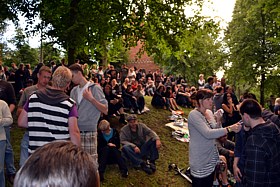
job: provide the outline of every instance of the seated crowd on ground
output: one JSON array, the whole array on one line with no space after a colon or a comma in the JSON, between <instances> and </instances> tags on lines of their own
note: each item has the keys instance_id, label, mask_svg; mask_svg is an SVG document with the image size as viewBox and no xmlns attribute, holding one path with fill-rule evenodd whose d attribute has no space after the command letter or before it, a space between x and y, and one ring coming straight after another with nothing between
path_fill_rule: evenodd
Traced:
<instances>
[{"instance_id":1,"label":"seated crowd on ground","mask_svg":"<svg viewBox=\"0 0 280 187\"><path fill-rule=\"evenodd\" d=\"M197 139L218 147L217 151L212 152L207 159L212 162L200 168L201 162L195 155L190 156L190 165L194 167L190 171L195 186L205 185L201 178L213 177L213 172L210 168L218 162L224 164L225 169L219 173L218 178L223 186L229 186L227 171L234 174L237 185L242 186L247 179L252 184L249 177L243 172L249 170L244 165L245 159L241 153L244 152L244 135L240 135L243 131L239 129L242 116L239 112L239 108L243 100L249 98L256 99L250 94L245 94L238 100L231 85L226 85L223 77L220 82L215 75L209 77L205 80L204 75L200 74L196 85L188 85L182 77L176 77L172 75L165 75L158 69L154 71L123 66L118 70L112 65L108 65L107 69L103 69L100 65L99 69L90 69L88 64L80 65L78 60L67 68L63 59L57 66L53 61L47 66L40 62L32 72L30 64L20 64L18 69L14 62L10 68L0 66L0 70L3 74L0 83L0 87L6 88L0 91L0 99L5 101L9 106L0 108L5 112L6 118L10 119L10 115L14 110L17 98L19 99L17 115L19 127L28 128L21 142L20 165L21 169L16 178L17 182L23 180L22 176L33 175L29 165L33 162L33 156L40 153L49 142L70 140L74 144L93 158L92 161L97 163L101 182L105 179L104 173L108 164L118 164L122 178L128 177L128 169L127 161L130 161L135 169L140 169L149 174L156 172L156 160L160 158L158 152L161 145L160 138L154 131L144 124L137 121L137 116L150 111L145 105L145 96L150 97L152 107L168 110L172 112L184 108L194 109L190 118L190 132L199 137L200 131L195 122L201 112L203 121L209 129L206 140ZM13 151L10 142L9 130L10 120L0 125L0 143L1 147L0 154L5 156L0 158L0 186L5 185L4 168L4 161L6 164L6 177L12 184L16 171L13 161ZM275 100L275 107L273 113L266 110L262 116L265 120L269 119L279 126L280 97ZM110 122L113 117L118 118L123 127L119 131L111 126ZM213 105L204 107L204 99L213 98ZM217 111L223 111L218 121L217 117ZM211 135L210 130L218 130L214 128L222 128ZM191 162L199 161L198 166ZM198 146L193 142L190 146ZM215 114L215 119L210 117ZM27 187L29 182L25 180Z\"/></svg>"}]
</instances>

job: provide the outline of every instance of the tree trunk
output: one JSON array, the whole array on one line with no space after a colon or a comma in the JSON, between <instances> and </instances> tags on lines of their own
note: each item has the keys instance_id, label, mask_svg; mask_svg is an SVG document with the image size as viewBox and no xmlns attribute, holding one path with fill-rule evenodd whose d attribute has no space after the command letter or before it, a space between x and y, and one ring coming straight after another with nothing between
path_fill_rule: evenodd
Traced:
<instances>
[{"instance_id":1,"label":"tree trunk","mask_svg":"<svg viewBox=\"0 0 280 187\"><path fill-rule=\"evenodd\" d=\"M107 47L107 43L104 39L102 46L102 54L101 52L102 56L102 65L103 67L107 67L108 65L108 52Z\"/></svg>"},{"instance_id":2,"label":"tree trunk","mask_svg":"<svg viewBox=\"0 0 280 187\"><path fill-rule=\"evenodd\" d=\"M74 55L76 50L77 49L69 47L67 52L68 58L68 65L74 64L75 59Z\"/></svg>"},{"instance_id":3,"label":"tree trunk","mask_svg":"<svg viewBox=\"0 0 280 187\"><path fill-rule=\"evenodd\" d=\"M263 72L261 75L260 91L260 103L263 107L265 103L264 98L264 88L265 84L264 86L265 79L265 75Z\"/></svg>"},{"instance_id":4,"label":"tree trunk","mask_svg":"<svg viewBox=\"0 0 280 187\"><path fill-rule=\"evenodd\" d=\"M72 36L75 36L75 34L76 30L72 30L69 34L67 38L68 38L68 52L67 50L68 58L68 65L74 64L75 59L76 45L76 38ZM78 10L78 3L81 1L79 0L72 0L70 4L69 17L69 23L68 28L69 28L73 27L76 22L77 18Z\"/></svg>"}]
</instances>

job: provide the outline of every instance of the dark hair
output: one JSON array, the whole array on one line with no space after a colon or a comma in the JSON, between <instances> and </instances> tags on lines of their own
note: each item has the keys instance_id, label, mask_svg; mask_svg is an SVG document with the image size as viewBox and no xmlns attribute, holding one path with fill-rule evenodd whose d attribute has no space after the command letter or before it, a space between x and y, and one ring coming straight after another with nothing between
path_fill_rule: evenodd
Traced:
<instances>
[{"instance_id":1,"label":"dark hair","mask_svg":"<svg viewBox=\"0 0 280 187\"><path fill-rule=\"evenodd\" d=\"M83 74L81 75L85 75L83 73L83 69L82 68L79 64L75 63L77 64L73 64L69 66L69 69L74 72L77 73L75 72L80 72Z\"/></svg>"},{"instance_id":2,"label":"dark hair","mask_svg":"<svg viewBox=\"0 0 280 187\"><path fill-rule=\"evenodd\" d=\"M240 112L243 116L245 112L247 114L253 119L257 119L261 117L262 117L262 109L261 105L255 100L253 99L245 99L242 103L240 107Z\"/></svg>"},{"instance_id":3,"label":"dark hair","mask_svg":"<svg viewBox=\"0 0 280 187\"><path fill-rule=\"evenodd\" d=\"M250 93L244 93L243 96L243 100L242 101L246 99L253 99L257 101L257 99L255 95L255 94L248 92Z\"/></svg>"},{"instance_id":4,"label":"dark hair","mask_svg":"<svg viewBox=\"0 0 280 187\"><path fill-rule=\"evenodd\" d=\"M50 186L54 187L67 186L76 186L91 187L98 186L99 180L97 166L93 159L91 155L86 152L69 141L56 141L47 144L37 149L28 159L21 169L17 172L14 183L15 187L22 186L20 187L37 186Z\"/></svg>"},{"instance_id":5,"label":"dark hair","mask_svg":"<svg viewBox=\"0 0 280 187\"><path fill-rule=\"evenodd\" d=\"M198 105L199 105L199 100L203 100L205 99L212 98L213 96L213 92L211 90L207 89L201 89L197 91L195 97L196 100Z\"/></svg>"},{"instance_id":6,"label":"dark hair","mask_svg":"<svg viewBox=\"0 0 280 187\"><path fill-rule=\"evenodd\" d=\"M215 90L217 93L221 93L223 89L223 87L221 86L217 86L216 85Z\"/></svg>"},{"instance_id":7,"label":"dark hair","mask_svg":"<svg viewBox=\"0 0 280 187\"><path fill-rule=\"evenodd\" d=\"M210 76L207 78L207 82L209 83L214 80L214 77Z\"/></svg>"},{"instance_id":8,"label":"dark hair","mask_svg":"<svg viewBox=\"0 0 280 187\"><path fill-rule=\"evenodd\" d=\"M227 92L223 94L223 102L221 103L228 105L229 103L227 99L227 95L230 94L230 95L232 99L232 94L230 93L227 93Z\"/></svg>"}]
</instances>

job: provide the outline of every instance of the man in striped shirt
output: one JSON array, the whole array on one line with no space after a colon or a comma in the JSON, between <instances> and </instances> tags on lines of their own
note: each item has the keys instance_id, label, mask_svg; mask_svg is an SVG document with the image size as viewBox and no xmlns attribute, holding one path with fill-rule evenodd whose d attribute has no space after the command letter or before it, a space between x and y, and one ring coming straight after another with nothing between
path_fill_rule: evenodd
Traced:
<instances>
[{"instance_id":1,"label":"man in striped shirt","mask_svg":"<svg viewBox=\"0 0 280 187\"><path fill-rule=\"evenodd\" d=\"M29 154L33 153L37 148L42 146L50 142L58 140L70 140L76 145L80 146L80 133L78 128L77 121L78 114L76 105L74 100L65 94L65 91L71 82L72 74L70 70L66 67L59 67L54 73L52 79L52 85L43 90L39 90L32 94L29 99L24 106L22 111L18 119L18 127L28 128L29 134L29 145L28 150Z\"/></svg>"}]
</instances>

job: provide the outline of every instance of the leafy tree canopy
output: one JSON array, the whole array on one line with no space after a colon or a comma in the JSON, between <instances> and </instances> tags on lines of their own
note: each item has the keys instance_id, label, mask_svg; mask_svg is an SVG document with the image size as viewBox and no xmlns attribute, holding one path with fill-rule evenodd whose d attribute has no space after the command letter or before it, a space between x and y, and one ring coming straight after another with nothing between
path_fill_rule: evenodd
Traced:
<instances>
[{"instance_id":1,"label":"leafy tree canopy","mask_svg":"<svg viewBox=\"0 0 280 187\"><path fill-rule=\"evenodd\" d=\"M244 84L244 80L251 85L255 86L256 84L260 86L260 91L261 103L264 104L265 81L271 74L272 70L279 65L279 54L280 50L279 39L279 31L280 27L279 22L279 2L274 0L260 0L256 1L242 0L237 0L233 15L233 19L228 27L226 41L230 49L229 60L232 64L232 65L228 72L228 77L233 82L240 85Z\"/></svg>"}]
</instances>

